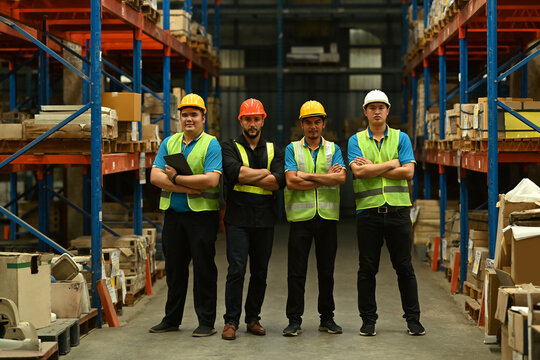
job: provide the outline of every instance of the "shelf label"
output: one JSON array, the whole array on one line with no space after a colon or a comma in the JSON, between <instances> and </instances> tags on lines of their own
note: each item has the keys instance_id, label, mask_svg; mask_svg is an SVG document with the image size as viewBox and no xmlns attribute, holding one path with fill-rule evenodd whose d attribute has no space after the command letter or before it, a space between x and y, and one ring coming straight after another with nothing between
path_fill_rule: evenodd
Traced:
<instances>
[{"instance_id":1,"label":"shelf label","mask_svg":"<svg viewBox=\"0 0 540 360\"><path fill-rule=\"evenodd\" d=\"M473 274L478 275L480 265L482 254L482 252L478 250L475 253L475 258L472 271Z\"/></svg>"}]
</instances>

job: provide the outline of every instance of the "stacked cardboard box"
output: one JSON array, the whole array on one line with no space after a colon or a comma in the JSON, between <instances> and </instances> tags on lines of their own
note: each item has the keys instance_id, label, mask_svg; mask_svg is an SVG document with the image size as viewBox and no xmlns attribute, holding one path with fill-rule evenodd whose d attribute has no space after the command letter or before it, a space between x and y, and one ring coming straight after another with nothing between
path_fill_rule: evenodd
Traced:
<instances>
[{"instance_id":1,"label":"stacked cardboard box","mask_svg":"<svg viewBox=\"0 0 540 360\"><path fill-rule=\"evenodd\" d=\"M207 109L206 120L208 124L208 133L215 136L219 138L220 134L220 128L221 122L220 111L221 103L219 98L212 97L208 97L207 102Z\"/></svg>"}]
</instances>

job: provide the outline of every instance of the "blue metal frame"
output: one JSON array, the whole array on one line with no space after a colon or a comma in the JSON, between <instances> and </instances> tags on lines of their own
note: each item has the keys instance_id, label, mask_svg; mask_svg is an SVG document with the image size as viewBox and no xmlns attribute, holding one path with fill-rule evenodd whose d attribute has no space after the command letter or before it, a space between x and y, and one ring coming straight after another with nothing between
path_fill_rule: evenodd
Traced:
<instances>
[{"instance_id":1,"label":"blue metal frame","mask_svg":"<svg viewBox=\"0 0 540 360\"><path fill-rule=\"evenodd\" d=\"M497 229L498 211L496 204L498 200L498 135L497 112L497 106L496 102L497 96L497 0L487 0L487 84L488 90L487 94L488 102L487 106L488 118L488 194L489 252L490 259L494 257L495 253Z\"/></svg>"},{"instance_id":2,"label":"blue metal frame","mask_svg":"<svg viewBox=\"0 0 540 360\"><path fill-rule=\"evenodd\" d=\"M468 187L467 170L460 168L461 161L458 159L458 179L460 183L460 251L461 255L460 260L460 292L463 292L463 284L467 279L468 249L468 243L469 235L468 226L469 228L468 214L469 210L468 205ZM460 55L459 62L460 73L459 78L459 84L460 104L465 104L469 102L468 95L468 48L467 29L464 27L459 29L459 51Z\"/></svg>"},{"instance_id":3,"label":"blue metal frame","mask_svg":"<svg viewBox=\"0 0 540 360\"><path fill-rule=\"evenodd\" d=\"M413 143L416 143L416 128L417 120L416 116L417 110L417 103L418 95L417 97L418 87L417 76L415 70L413 70L411 75L412 79L412 139ZM419 169L415 166L413 181L413 201L419 198L418 170ZM414 9L416 5L416 0L413 0L413 9ZM413 10L413 14L415 11Z\"/></svg>"},{"instance_id":4,"label":"blue metal frame","mask_svg":"<svg viewBox=\"0 0 540 360\"><path fill-rule=\"evenodd\" d=\"M423 66L424 72L424 120L424 145L428 138L428 125L426 120L426 116L428 111L430 98L430 75L429 66L427 60L424 60ZM425 160L425 154L423 154L424 187L424 198L429 200L431 197L431 182L430 175L427 168L427 164ZM425 145L423 149L425 150Z\"/></svg>"},{"instance_id":5,"label":"blue metal frame","mask_svg":"<svg viewBox=\"0 0 540 360\"><path fill-rule=\"evenodd\" d=\"M203 77L203 92L202 97L207 107L208 105L208 77L209 75L207 71L205 71ZM204 131L207 132L208 130L208 123L209 123L208 119L209 113L207 112L206 116L207 118L204 124Z\"/></svg>"},{"instance_id":6,"label":"blue metal frame","mask_svg":"<svg viewBox=\"0 0 540 360\"><path fill-rule=\"evenodd\" d=\"M86 40L86 56L83 58L82 63L83 72L86 76L90 76L90 66L89 62L90 58L89 46L89 40ZM87 84L83 82L82 87L82 99L83 103L89 103L90 101L90 89L89 84Z\"/></svg>"},{"instance_id":7,"label":"blue metal frame","mask_svg":"<svg viewBox=\"0 0 540 360\"><path fill-rule=\"evenodd\" d=\"M283 0L277 0L277 33L278 37L277 42L277 98L278 104L277 139L278 145L283 146L284 136L284 99L283 76L284 76L283 69L284 44L283 43Z\"/></svg>"},{"instance_id":8,"label":"blue metal frame","mask_svg":"<svg viewBox=\"0 0 540 360\"><path fill-rule=\"evenodd\" d=\"M9 71L10 69L9 76L9 107L10 111L16 110L15 109L17 104L16 103L17 92L16 79L16 72L14 71L15 67L15 61L16 60L13 59L9 60Z\"/></svg>"},{"instance_id":9,"label":"blue metal frame","mask_svg":"<svg viewBox=\"0 0 540 360\"><path fill-rule=\"evenodd\" d=\"M17 197L17 173L10 173L10 210L12 214L18 215ZM13 220L10 223L10 234L9 232L10 239L15 240L17 237L17 225Z\"/></svg>"},{"instance_id":10,"label":"blue metal frame","mask_svg":"<svg viewBox=\"0 0 540 360\"><path fill-rule=\"evenodd\" d=\"M171 74L170 55L171 49L166 45L164 46L163 69L163 89L164 113L163 118L168 120L163 122L163 132L164 138L168 137L170 134L171 104L171 99L170 95L171 89ZM164 30L168 32L170 31L170 4L169 0L163 0L163 22Z\"/></svg>"},{"instance_id":11,"label":"blue metal frame","mask_svg":"<svg viewBox=\"0 0 540 360\"><path fill-rule=\"evenodd\" d=\"M142 94L142 30L138 29L134 29L133 70L133 91L136 93ZM134 234L138 235L142 235L142 188L141 179L139 179L139 172L138 169L135 173L134 186L134 206L133 210L134 222ZM141 139L142 133L142 126L141 119L138 119L139 135L139 140Z\"/></svg>"},{"instance_id":12,"label":"blue metal frame","mask_svg":"<svg viewBox=\"0 0 540 360\"><path fill-rule=\"evenodd\" d=\"M101 303L96 284L102 277L102 262L101 258L102 250L102 193L101 188L102 166L102 146L101 95L102 91L101 82L101 72L102 68L101 63L102 54L101 47L101 0L91 0L91 42L90 53L91 75L91 155L91 210L92 216L91 223L92 255L91 259L92 277L92 306L101 310ZM101 326L101 311L98 311L98 326Z\"/></svg>"},{"instance_id":13,"label":"blue metal frame","mask_svg":"<svg viewBox=\"0 0 540 360\"><path fill-rule=\"evenodd\" d=\"M496 99L495 101L496 105L500 107L530 127L538 132L540 132L540 127L527 119L517 112L513 110L502 102Z\"/></svg>"},{"instance_id":14,"label":"blue metal frame","mask_svg":"<svg viewBox=\"0 0 540 360\"><path fill-rule=\"evenodd\" d=\"M189 59L186 61L185 82L185 88L186 94L188 94L192 92L192 61L193 60ZM192 12L191 5L191 0L185 0L184 7L186 11L191 22L191 16ZM191 33L191 23L190 24L189 32L190 30Z\"/></svg>"},{"instance_id":15,"label":"blue metal frame","mask_svg":"<svg viewBox=\"0 0 540 360\"><path fill-rule=\"evenodd\" d=\"M441 140L445 140L446 100L446 55L444 47L439 47L439 125L440 123L439 135ZM439 165L440 205L440 232L441 244L445 234L445 216L447 197L447 177L446 170L444 166ZM440 259L441 267L442 269L443 257L443 251L440 251Z\"/></svg>"},{"instance_id":16,"label":"blue metal frame","mask_svg":"<svg viewBox=\"0 0 540 360\"><path fill-rule=\"evenodd\" d=\"M539 49L527 56L518 63L497 77L497 82L500 82L515 71L528 64L529 61L540 54L540 49ZM489 54L489 49L488 51L488 56ZM489 31L488 29L488 33L489 35ZM489 61L488 64L489 66ZM489 74L489 69L488 72Z\"/></svg>"}]
</instances>

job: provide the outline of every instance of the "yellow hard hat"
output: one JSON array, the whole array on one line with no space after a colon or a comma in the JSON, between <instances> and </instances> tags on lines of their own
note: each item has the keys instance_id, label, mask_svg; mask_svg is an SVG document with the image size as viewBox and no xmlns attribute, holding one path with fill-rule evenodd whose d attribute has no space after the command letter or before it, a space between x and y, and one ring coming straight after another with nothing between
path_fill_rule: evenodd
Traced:
<instances>
[{"instance_id":1,"label":"yellow hard hat","mask_svg":"<svg viewBox=\"0 0 540 360\"><path fill-rule=\"evenodd\" d=\"M324 108L321 103L318 102L318 101L310 100L303 104L300 110L299 120L300 118L300 120L307 117L318 116L322 116L324 119L327 115Z\"/></svg>"},{"instance_id":2,"label":"yellow hard hat","mask_svg":"<svg viewBox=\"0 0 540 360\"><path fill-rule=\"evenodd\" d=\"M183 97L180 104L177 110L181 110L186 107L195 107L200 109L203 110L203 113L206 114L206 109L205 104L203 98L196 94L192 93Z\"/></svg>"}]
</instances>

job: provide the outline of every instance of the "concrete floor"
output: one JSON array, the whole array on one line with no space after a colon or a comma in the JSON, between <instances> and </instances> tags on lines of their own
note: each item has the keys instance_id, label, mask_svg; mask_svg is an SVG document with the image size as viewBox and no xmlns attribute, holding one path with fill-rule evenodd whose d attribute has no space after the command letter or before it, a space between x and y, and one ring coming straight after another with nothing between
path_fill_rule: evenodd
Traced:
<instances>
[{"instance_id":1,"label":"concrete floor","mask_svg":"<svg viewBox=\"0 0 540 360\"><path fill-rule=\"evenodd\" d=\"M197 324L192 301L191 285L185 309L184 321L179 331L160 334L150 334L147 329L162 319L166 293L165 280L160 280L154 285L153 294L142 299L135 307L125 308L120 320L122 324L121 328L106 328L95 330L83 339L64 359L111 359L115 358L156 359L252 358L269 359L285 358L304 359L349 359L361 357L365 359L456 359L462 357L478 360L500 359L499 347L483 345L483 330L478 328L467 318L462 309L463 297L450 295L449 284L440 273L432 273L427 264L415 261L414 265L417 275L422 315L421 320L428 334L422 337L412 337L406 334L395 274L391 266L387 252L383 251L377 289L379 316L376 337L363 337L359 335L360 320L357 308L356 276L357 270L357 251L354 219L346 219L338 226L339 242L335 273L336 322L344 328L344 334L332 335L318 331L318 315L316 309L317 285L314 253L312 249L306 288L306 309L302 323L303 333L296 338L284 337L280 334L287 323L285 308L287 291L286 280L287 239L288 225L281 225L276 228L274 248L269 270L268 287L261 322L268 332L264 338L245 333L245 325L241 325L235 341L222 341L220 334L223 327L224 301L224 288L227 265L224 236L219 234L216 259L219 273L218 285L217 334L208 338L192 338L191 333Z\"/></svg>"}]
</instances>

